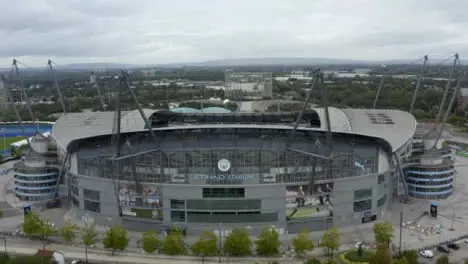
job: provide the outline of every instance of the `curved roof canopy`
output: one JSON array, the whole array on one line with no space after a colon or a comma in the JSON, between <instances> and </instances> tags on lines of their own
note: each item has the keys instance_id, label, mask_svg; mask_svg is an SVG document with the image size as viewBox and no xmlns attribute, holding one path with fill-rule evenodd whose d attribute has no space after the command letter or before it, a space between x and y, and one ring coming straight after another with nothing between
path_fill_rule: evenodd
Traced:
<instances>
[{"instance_id":1,"label":"curved roof canopy","mask_svg":"<svg viewBox=\"0 0 468 264\"><path fill-rule=\"evenodd\" d=\"M178 113L231 113L232 111L228 109L220 107L209 107L202 109L203 110L187 107L179 107L181 108L176 108L170 109L170 111Z\"/></svg>"},{"instance_id":2,"label":"curved roof canopy","mask_svg":"<svg viewBox=\"0 0 468 264\"><path fill-rule=\"evenodd\" d=\"M403 146L412 138L416 130L417 121L410 113L398 110L378 109L353 109L349 108L341 109L329 107L330 119L330 125L333 132L354 134L372 137L380 138L389 143L393 151L399 150ZM291 129L293 124L297 117L297 113L224 113L178 112L163 110L142 109L153 125L161 129L181 129L188 126L192 127L199 126L214 126L263 127L285 129ZM86 112L82 113L71 113L61 116L54 126L52 132L57 144L61 149L66 150L69 143L78 139L109 135L113 134L114 118L114 112ZM309 129L325 131L327 127L324 108L315 108L305 114L304 121L300 124L299 129ZM122 112L121 127L121 133L131 133L145 130L145 123L137 111Z\"/></svg>"}]
</instances>

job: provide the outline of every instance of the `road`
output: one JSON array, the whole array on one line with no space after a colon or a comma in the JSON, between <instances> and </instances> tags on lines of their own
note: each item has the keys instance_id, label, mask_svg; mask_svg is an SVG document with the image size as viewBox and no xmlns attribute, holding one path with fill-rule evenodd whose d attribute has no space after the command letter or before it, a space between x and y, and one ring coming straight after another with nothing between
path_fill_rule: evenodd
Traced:
<instances>
[{"instance_id":1,"label":"road","mask_svg":"<svg viewBox=\"0 0 468 264\"><path fill-rule=\"evenodd\" d=\"M464 263L464 259L468 259L468 244L463 242L458 242L459 246L460 244L460 249L458 250L450 250L450 253L448 254L450 263ZM430 264L434 263L435 264L438 258L443 255L448 255L445 253L441 253L435 249L431 251L435 252L434 253L434 257L432 259L428 259L420 256L419 261L419 263L424 264Z\"/></svg>"},{"instance_id":2,"label":"road","mask_svg":"<svg viewBox=\"0 0 468 264\"><path fill-rule=\"evenodd\" d=\"M95 249L88 249L88 258L90 262L105 263L136 264L186 264L201 263L200 258L191 256L178 256L174 257L162 255L154 254L131 253L127 252L119 253L114 256L112 256L109 250ZM31 255L36 253L38 249L43 248L43 243L40 241L34 241L19 237L8 237L6 247L8 252L14 254L26 254ZM45 247L49 250L55 251L63 253L68 260L80 259L84 260L86 257L84 248L77 245L50 244ZM271 262L274 258L248 257L246 258L236 258L234 262L233 259L227 259L223 258L223 263L264 263L265 264ZM283 256L283 257L275 258L282 263L287 264L295 264L299 262L296 259ZM206 258L204 263L209 264L218 263L219 259L218 257L213 257L211 258ZM0 243L0 252L4 252L5 248ZM321 250L319 253L324 254Z\"/></svg>"}]
</instances>

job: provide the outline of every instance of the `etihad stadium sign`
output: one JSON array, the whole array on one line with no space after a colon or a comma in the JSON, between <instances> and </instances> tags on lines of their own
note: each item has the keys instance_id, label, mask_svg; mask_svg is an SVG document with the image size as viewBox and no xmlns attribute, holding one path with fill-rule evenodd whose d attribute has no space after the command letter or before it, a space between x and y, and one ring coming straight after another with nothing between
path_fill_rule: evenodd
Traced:
<instances>
[{"instance_id":1,"label":"etihad stadium sign","mask_svg":"<svg viewBox=\"0 0 468 264\"><path fill-rule=\"evenodd\" d=\"M192 176L193 181L194 180L207 181L223 181L227 180L238 181L242 180L243 181L249 181L254 180L254 176L252 175L196 175Z\"/></svg>"}]
</instances>

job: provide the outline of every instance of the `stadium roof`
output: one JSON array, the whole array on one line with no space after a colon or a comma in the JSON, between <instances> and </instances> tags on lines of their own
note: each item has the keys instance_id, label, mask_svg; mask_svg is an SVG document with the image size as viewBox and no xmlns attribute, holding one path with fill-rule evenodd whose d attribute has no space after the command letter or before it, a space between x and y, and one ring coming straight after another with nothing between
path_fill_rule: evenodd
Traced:
<instances>
[{"instance_id":1,"label":"stadium roof","mask_svg":"<svg viewBox=\"0 0 468 264\"><path fill-rule=\"evenodd\" d=\"M221 107L211 107L203 108L202 110L193 108L185 107L179 107L181 108L176 108L170 109L170 111L178 113L231 113L232 111L228 109Z\"/></svg>"},{"instance_id":2,"label":"stadium roof","mask_svg":"<svg viewBox=\"0 0 468 264\"><path fill-rule=\"evenodd\" d=\"M338 132L354 134L380 138L388 142L394 151L398 150L402 146L413 137L416 130L417 122L414 117L410 113L398 110L376 109L341 109L329 107L331 127L333 132ZM81 113L70 113L59 118L53 128L52 132L58 146L65 150L70 142L83 138L108 135L113 133L114 117L114 112L85 112ZM130 111L122 112L121 123L121 133L144 131L146 125L137 110ZM324 108L314 108L321 120L321 128L308 128L314 130L326 130L326 122ZM160 110L143 109L144 113L148 117ZM292 127L285 125L266 125L270 128L274 127L285 128ZM238 127L252 127L252 125L239 124ZM259 124L258 127L262 127L265 125ZM229 127L237 126L231 124ZM189 127L195 127L193 124Z\"/></svg>"}]
</instances>

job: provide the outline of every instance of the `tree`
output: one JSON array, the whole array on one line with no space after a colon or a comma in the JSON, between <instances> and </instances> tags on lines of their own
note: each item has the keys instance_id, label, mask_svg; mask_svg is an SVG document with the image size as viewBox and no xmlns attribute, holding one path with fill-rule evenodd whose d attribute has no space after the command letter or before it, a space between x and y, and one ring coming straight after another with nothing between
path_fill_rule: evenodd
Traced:
<instances>
[{"instance_id":1,"label":"tree","mask_svg":"<svg viewBox=\"0 0 468 264\"><path fill-rule=\"evenodd\" d=\"M313 258L311 259L310 259L303 263L306 264L321 264L321 261L319 259Z\"/></svg>"},{"instance_id":2,"label":"tree","mask_svg":"<svg viewBox=\"0 0 468 264\"><path fill-rule=\"evenodd\" d=\"M183 232L181 230L177 229L173 229L166 237L163 242L162 247L162 253L168 255L185 255L187 252L185 244Z\"/></svg>"},{"instance_id":3,"label":"tree","mask_svg":"<svg viewBox=\"0 0 468 264\"><path fill-rule=\"evenodd\" d=\"M17 256L12 258L7 262L5 263L10 264L31 264L46 263L50 263L50 257L38 256L34 255L36 256Z\"/></svg>"},{"instance_id":4,"label":"tree","mask_svg":"<svg viewBox=\"0 0 468 264\"><path fill-rule=\"evenodd\" d=\"M394 260L390 263L395 264L409 264L409 261L405 258L407 257L400 257L402 258L392 259Z\"/></svg>"},{"instance_id":5,"label":"tree","mask_svg":"<svg viewBox=\"0 0 468 264\"><path fill-rule=\"evenodd\" d=\"M52 225L49 220L41 219L37 214L33 212L29 212L24 218L24 222L22 225L23 231L26 235L39 237L44 241L43 248L45 248L45 242L49 236L54 235L55 231Z\"/></svg>"},{"instance_id":6,"label":"tree","mask_svg":"<svg viewBox=\"0 0 468 264\"><path fill-rule=\"evenodd\" d=\"M417 251L415 250L407 250L402 252L400 257L405 258L408 263L409 264L419 264L419 256Z\"/></svg>"},{"instance_id":7,"label":"tree","mask_svg":"<svg viewBox=\"0 0 468 264\"><path fill-rule=\"evenodd\" d=\"M307 251L313 250L314 246L314 243L312 239L310 239L310 234L308 230L303 230L294 238L292 242L294 250L299 256L303 256L303 254Z\"/></svg>"},{"instance_id":8,"label":"tree","mask_svg":"<svg viewBox=\"0 0 468 264\"><path fill-rule=\"evenodd\" d=\"M202 262L204 262L204 257L207 256L214 256L218 254L218 247L217 245L218 241L217 237L215 233L210 231L203 231L199 239L192 245L191 249L194 255L201 256L202 258Z\"/></svg>"},{"instance_id":9,"label":"tree","mask_svg":"<svg viewBox=\"0 0 468 264\"><path fill-rule=\"evenodd\" d=\"M251 249L252 243L249 236L248 232L244 229L237 229L237 228L232 230L230 234L225 238L224 245L224 252L231 256L239 257L251 255Z\"/></svg>"},{"instance_id":10,"label":"tree","mask_svg":"<svg viewBox=\"0 0 468 264\"><path fill-rule=\"evenodd\" d=\"M72 242L76 237L76 232L78 231L78 227L74 224L68 219L67 219L63 226L59 229L59 233L62 238L67 242Z\"/></svg>"},{"instance_id":11,"label":"tree","mask_svg":"<svg viewBox=\"0 0 468 264\"><path fill-rule=\"evenodd\" d=\"M32 236L39 234L41 229L41 220L37 214L33 212L29 212L29 213L25 215L23 224L22 225L23 232L27 235Z\"/></svg>"},{"instance_id":12,"label":"tree","mask_svg":"<svg viewBox=\"0 0 468 264\"><path fill-rule=\"evenodd\" d=\"M98 235L95 228L95 224L93 223L89 225L87 223L84 228L81 229L81 234L80 232L82 242L85 246L85 249L86 263L88 263L88 258L87 251L88 247L90 247L94 245L97 241Z\"/></svg>"},{"instance_id":13,"label":"tree","mask_svg":"<svg viewBox=\"0 0 468 264\"><path fill-rule=\"evenodd\" d=\"M258 238L255 242L256 246L256 251L258 255L265 256L275 256L279 254L279 249L280 245L279 236L278 232L275 229L271 228L264 228L262 232Z\"/></svg>"},{"instance_id":14,"label":"tree","mask_svg":"<svg viewBox=\"0 0 468 264\"><path fill-rule=\"evenodd\" d=\"M340 239L341 235L336 227L332 227L332 228L326 230L321 240L320 246L323 247L327 248L329 254L332 254L339 249L340 245Z\"/></svg>"},{"instance_id":15,"label":"tree","mask_svg":"<svg viewBox=\"0 0 468 264\"><path fill-rule=\"evenodd\" d=\"M127 230L118 225L114 225L107 231L103 242L105 248L110 249L111 249L112 253L113 256L116 250L123 251L128 245L129 240L127 234Z\"/></svg>"},{"instance_id":16,"label":"tree","mask_svg":"<svg viewBox=\"0 0 468 264\"><path fill-rule=\"evenodd\" d=\"M439 257L436 262L438 264L449 264L449 262L448 255L443 255Z\"/></svg>"},{"instance_id":17,"label":"tree","mask_svg":"<svg viewBox=\"0 0 468 264\"><path fill-rule=\"evenodd\" d=\"M381 243L377 245L377 248L375 253L374 256L373 256L370 264L391 264L392 262L392 256L389 249L387 244L385 243Z\"/></svg>"},{"instance_id":18,"label":"tree","mask_svg":"<svg viewBox=\"0 0 468 264\"><path fill-rule=\"evenodd\" d=\"M55 234L55 229L52 224L49 220L42 220L38 223L40 223L40 230L39 230L42 240L46 241L47 240L49 236L51 236ZM44 243L44 247L45 249L45 245Z\"/></svg>"},{"instance_id":19,"label":"tree","mask_svg":"<svg viewBox=\"0 0 468 264\"><path fill-rule=\"evenodd\" d=\"M375 236L375 239L378 244L383 243L387 244L387 246L388 246L394 237L394 231L392 223L389 221L382 221L384 222L375 223L373 228Z\"/></svg>"},{"instance_id":20,"label":"tree","mask_svg":"<svg viewBox=\"0 0 468 264\"><path fill-rule=\"evenodd\" d=\"M7 252L1 252L0 255L0 264L8 264L8 262L10 259L10 257Z\"/></svg>"},{"instance_id":21,"label":"tree","mask_svg":"<svg viewBox=\"0 0 468 264\"><path fill-rule=\"evenodd\" d=\"M161 242L154 232L151 230L150 230L143 233L142 242L142 246L144 251L148 253L152 253L157 250L161 246Z\"/></svg>"}]
</instances>

